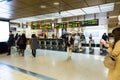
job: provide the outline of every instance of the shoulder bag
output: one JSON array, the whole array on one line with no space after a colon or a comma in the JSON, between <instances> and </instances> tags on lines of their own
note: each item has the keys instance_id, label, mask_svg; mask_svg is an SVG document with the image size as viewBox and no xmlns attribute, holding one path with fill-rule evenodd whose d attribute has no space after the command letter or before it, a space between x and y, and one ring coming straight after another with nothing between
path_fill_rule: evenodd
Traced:
<instances>
[{"instance_id":1,"label":"shoulder bag","mask_svg":"<svg viewBox=\"0 0 120 80\"><path fill-rule=\"evenodd\" d=\"M116 64L117 56L116 57L111 54L107 54L105 57L103 62L105 67L109 69L114 69ZM118 54L118 56L119 56L119 55Z\"/></svg>"}]
</instances>

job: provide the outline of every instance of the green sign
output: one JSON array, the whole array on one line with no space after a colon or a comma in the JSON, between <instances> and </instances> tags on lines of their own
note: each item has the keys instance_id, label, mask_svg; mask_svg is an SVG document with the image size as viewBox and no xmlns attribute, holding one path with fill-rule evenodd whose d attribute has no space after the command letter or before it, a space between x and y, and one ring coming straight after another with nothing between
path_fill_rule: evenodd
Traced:
<instances>
[{"instance_id":1,"label":"green sign","mask_svg":"<svg viewBox=\"0 0 120 80\"><path fill-rule=\"evenodd\" d=\"M80 21L80 26L95 26L99 25L99 23L98 19L93 19L95 20L92 20Z\"/></svg>"},{"instance_id":2,"label":"green sign","mask_svg":"<svg viewBox=\"0 0 120 80\"><path fill-rule=\"evenodd\" d=\"M62 27L62 23L55 23L54 26L54 28L61 28Z\"/></svg>"},{"instance_id":3,"label":"green sign","mask_svg":"<svg viewBox=\"0 0 120 80\"><path fill-rule=\"evenodd\" d=\"M67 24L67 28L72 28L73 25L72 22L68 22Z\"/></svg>"},{"instance_id":4,"label":"green sign","mask_svg":"<svg viewBox=\"0 0 120 80\"><path fill-rule=\"evenodd\" d=\"M80 27L80 22L78 21L74 21L72 24L73 27Z\"/></svg>"},{"instance_id":5,"label":"green sign","mask_svg":"<svg viewBox=\"0 0 120 80\"><path fill-rule=\"evenodd\" d=\"M52 28L52 24L43 24L45 25L41 25L40 28L41 29L48 29Z\"/></svg>"},{"instance_id":6,"label":"green sign","mask_svg":"<svg viewBox=\"0 0 120 80\"><path fill-rule=\"evenodd\" d=\"M54 26L54 28L66 28L67 27L67 23L55 23Z\"/></svg>"}]
</instances>

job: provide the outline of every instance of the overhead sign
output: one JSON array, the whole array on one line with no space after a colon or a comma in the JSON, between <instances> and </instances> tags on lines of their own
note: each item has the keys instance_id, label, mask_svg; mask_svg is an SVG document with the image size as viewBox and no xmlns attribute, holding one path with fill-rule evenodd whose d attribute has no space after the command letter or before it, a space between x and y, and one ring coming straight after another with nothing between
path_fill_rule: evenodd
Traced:
<instances>
[{"instance_id":1,"label":"overhead sign","mask_svg":"<svg viewBox=\"0 0 120 80\"><path fill-rule=\"evenodd\" d=\"M92 20L80 21L80 26L95 26L99 25L99 20L97 19L93 19L95 20Z\"/></svg>"},{"instance_id":2,"label":"overhead sign","mask_svg":"<svg viewBox=\"0 0 120 80\"><path fill-rule=\"evenodd\" d=\"M55 23L54 26L54 28L67 28L67 23Z\"/></svg>"},{"instance_id":3,"label":"overhead sign","mask_svg":"<svg viewBox=\"0 0 120 80\"><path fill-rule=\"evenodd\" d=\"M75 21L72 23L72 27L80 27L80 22L79 21Z\"/></svg>"},{"instance_id":4,"label":"overhead sign","mask_svg":"<svg viewBox=\"0 0 120 80\"><path fill-rule=\"evenodd\" d=\"M48 29L52 28L52 24L43 24L45 25L41 25L40 28L41 29Z\"/></svg>"}]
</instances>

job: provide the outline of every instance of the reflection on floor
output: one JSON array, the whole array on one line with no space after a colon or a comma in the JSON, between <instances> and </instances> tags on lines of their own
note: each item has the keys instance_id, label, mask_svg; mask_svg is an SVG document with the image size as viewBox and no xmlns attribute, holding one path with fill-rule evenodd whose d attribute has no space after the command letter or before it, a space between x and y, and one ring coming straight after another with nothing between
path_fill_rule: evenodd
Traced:
<instances>
[{"instance_id":1,"label":"reflection on floor","mask_svg":"<svg viewBox=\"0 0 120 80\"><path fill-rule=\"evenodd\" d=\"M107 80L107 74L108 70L104 67L103 62L103 60L104 56L101 56L100 53L100 49L98 48L94 48L94 51L89 51L89 48L85 48L85 51L80 53L75 53L73 52L72 56L72 60L67 61L67 53L63 51L42 50L41 49L37 50L37 55L34 59L31 54L31 50L30 49L26 49L25 54L25 56L23 57L16 52L15 53L16 49L15 51L13 48L12 53L10 56L6 56L6 54L1 54L0 57L0 73L3 75L0 75L0 80L51 80L49 79L54 80L54 79L57 80ZM5 77L6 75L11 77L7 78ZM21 69L21 71L19 70L16 69ZM24 71L26 73L23 73ZM10 68L13 67L15 68ZM12 74L12 78L11 76ZM22 71L23 69L23 72Z\"/></svg>"},{"instance_id":2,"label":"reflection on floor","mask_svg":"<svg viewBox=\"0 0 120 80\"><path fill-rule=\"evenodd\" d=\"M24 69L20 68L10 65L4 63L0 63L0 66L3 66L8 67L12 69L26 74L31 75L35 77L39 78L39 80L55 80L55 79L41 75L30 71L28 71ZM37 78L36 80L38 80ZM7 71L8 71L8 70L7 69Z\"/></svg>"}]
</instances>

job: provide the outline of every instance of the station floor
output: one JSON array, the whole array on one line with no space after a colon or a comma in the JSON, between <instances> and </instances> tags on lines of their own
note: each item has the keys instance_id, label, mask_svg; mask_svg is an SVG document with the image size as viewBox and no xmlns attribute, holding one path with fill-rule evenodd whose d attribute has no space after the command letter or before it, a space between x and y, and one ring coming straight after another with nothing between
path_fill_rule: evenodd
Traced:
<instances>
[{"instance_id":1,"label":"station floor","mask_svg":"<svg viewBox=\"0 0 120 80\"><path fill-rule=\"evenodd\" d=\"M86 48L86 51L83 53L72 53L72 59L68 61L67 58L67 53L62 51L58 51L46 50L39 49L37 50L37 54L35 58L32 56L31 51L30 49L26 49L25 52L25 56L23 57L16 52L13 48L12 53L10 56L5 55L8 53L0 54L0 80L107 80L107 76L108 70L104 67L103 62L103 60L104 56L101 56L100 53L100 49L98 48L94 48L94 51L91 55L89 52L89 48Z\"/></svg>"}]
</instances>

